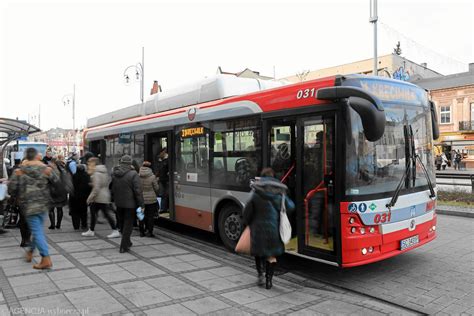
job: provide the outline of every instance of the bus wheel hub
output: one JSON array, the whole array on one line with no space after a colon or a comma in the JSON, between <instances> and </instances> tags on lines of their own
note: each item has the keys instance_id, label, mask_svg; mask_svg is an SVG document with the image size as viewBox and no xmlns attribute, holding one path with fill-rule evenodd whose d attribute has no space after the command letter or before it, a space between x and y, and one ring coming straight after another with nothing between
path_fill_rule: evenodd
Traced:
<instances>
[{"instance_id":1,"label":"bus wheel hub","mask_svg":"<svg viewBox=\"0 0 474 316\"><path fill-rule=\"evenodd\" d=\"M239 218L239 216L235 213L227 217L225 221L224 226L225 233L228 238L232 240L236 240L240 237L241 231L241 224Z\"/></svg>"}]
</instances>

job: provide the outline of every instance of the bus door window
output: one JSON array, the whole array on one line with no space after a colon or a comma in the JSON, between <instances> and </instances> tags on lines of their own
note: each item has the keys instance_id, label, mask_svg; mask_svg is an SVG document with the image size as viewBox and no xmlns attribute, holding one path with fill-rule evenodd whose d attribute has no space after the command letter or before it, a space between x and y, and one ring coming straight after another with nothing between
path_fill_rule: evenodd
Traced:
<instances>
[{"instance_id":1,"label":"bus door window","mask_svg":"<svg viewBox=\"0 0 474 316\"><path fill-rule=\"evenodd\" d=\"M270 167L275 171L275 177L287 185L289 189L289 195L293 200L295 191L295 156L296 152L295 147L295 140L296 136L295 129L295 122L285 123L270 125L269 132Z\"/></svg>"},{"instance_id":2,"label":"bus door window","mask_svg":"<svg viewBox=\"0 0 474 316\"><path fill-rule=\"evenodd\" d=\"M334 206L331 189L334 180L333 171L333 159L334 137L333 118L329 119L323 119L309 120L305 122L303 127L304 141L302 153L303 159L303 164L302 171L304 176L301 177L304 206L304 215L305 233L304 244L306 247L317 248L332 251L334 250L333 238L334 234L333 213Z\"/></svg>"}]
</instances>

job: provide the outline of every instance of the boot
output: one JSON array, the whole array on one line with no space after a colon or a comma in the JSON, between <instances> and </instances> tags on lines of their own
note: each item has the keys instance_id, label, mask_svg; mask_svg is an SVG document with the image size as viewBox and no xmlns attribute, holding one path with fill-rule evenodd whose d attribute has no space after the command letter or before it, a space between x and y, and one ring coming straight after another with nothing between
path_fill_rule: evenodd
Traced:
<instances>
[{"instance_id":1,"label":"boot","mask_svg":"<svg viewBox=\"0 0 474 316\"><path fill-rule=\"evenodd\" d=\"M274 273L274 267L276 263L271 263L267 261L266 262L266 276L265 274L266 282L266 289L271 289L272 287L272 280Z\"/></svg>"},{"instance_id":2,"label":"boot","mask_svg":"<svg viewBox=\"0 0 474 316\"><path fill-rule=\"evenodd\" d=\"M48 214L50 221L51 224L50 225L48 228L54 230L55 228L55 218L54 207L52 211L51 209L48 213Z\"/></svg>"},{"instance_id":3,"label":"boot","mask_svg":"<svg viewBox=\"0 0 474 316\"><path fill-rule=\"evenodd\" d=\"M60 229L63 216L63 211L62 209L58 209L57 212L57 216L56 229Z\"/></svg>"},{"instance_id":4,"label":"boot","mask_svg":"<svg viewBox=\"0 0 474 316\"><path fill-rule=\"evenodd\" d=\"M29 263L32 261L33 255L33 251L29 250L26 252L25 261Z\"/></svg>"},{"instance_id":5,"label":"boot","mask_svg":"<svg viewBox=\"0 0 474 316\"><path fill-rule=\"evenodd\" d=\"M263 285L264 282L262 281L264 280L263 275L264 263L263 258L259 257L256 256L255 259L256 268L258 275L258 285Z\"/></svg>"},{"instance_id":6,"label":"boot","mask_svg":"<svg viewBox=\"0 0 474 316\"><path fill-rule=\"evenodd\" d=\"M50 257L51 256L44 256L46 257L42 257L41 262L39 264L33 265L33 268L36 269L50 269L52 267L52 263Z\"/></svg>"}]
</instances>

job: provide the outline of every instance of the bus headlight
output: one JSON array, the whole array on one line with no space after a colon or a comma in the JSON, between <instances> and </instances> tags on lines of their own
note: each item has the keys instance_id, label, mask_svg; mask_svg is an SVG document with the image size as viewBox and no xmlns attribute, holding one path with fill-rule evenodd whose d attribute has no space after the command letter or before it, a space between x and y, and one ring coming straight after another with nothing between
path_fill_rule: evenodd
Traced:
<instances>
[{"instance_id":1,"label":"bus headlight","mask_svg":"<svg viewBox=\"0 0 474 316\"><path fill-rule=\"evenodd\" d=\"M360 232L361 234L365 234L365 228L361 227L363 228L360 228Z\"/></svg>"},{"instance_id":2,"label":"bus headlight","mask_svg":"<svg viewBox=\"0 0 474 316\"><path fill-rule=\"evenodd\" d=\"M369 231L370 233L374 233L375 232L375 228L374 227L370 227Z\"/></svg>"},{"instance_id":3,"label":"bus headlight","mask_svg":"<svg viewBox=\"0 0 474 316\"><path fill-rule=\"evenodd\" d=\"M375 250L374 249L371 245L368 249L368 252L371 253Z\"/></svg>"},{"instance_id":4,"label":"bus headlight","mask_svg":"<svg viewBox=\"0 0 474 316\"><path fill-rule=\"evenodd\" d=\"M353 224L355 221L356 220L352 217L350 217L349 222L351 224Z\"/></svg>"},{"instance_id":5,"label":"bus headlight","mask_svg":"<svg viewBox=\"0 0 474 316\"><path fill-rule=\"evenodd\" d=\"M356 228L354 227L351 228L351 233L355 233L356 232Z\"/></svg>"},{"instance_id":6,"label":"bus headlight","mask_svg":"<svg viewBox=\"0 0 474 316\"><path fill-rule=\"evenodd\" d=\"M367 253L367 249L366 248L362 248L361 252L362 252L363 255L366 255Z\"/></svg>"},{"instance_id":7,"label":"bus headlight","mask_svg":"<svg viewBox=\"0 0 474 316\"><path fill-rule=\"evenodd\" d=\"M436 226L434 225L432 228L433 232L434 231L436 230Z\"/></svg>"}]
</instances>

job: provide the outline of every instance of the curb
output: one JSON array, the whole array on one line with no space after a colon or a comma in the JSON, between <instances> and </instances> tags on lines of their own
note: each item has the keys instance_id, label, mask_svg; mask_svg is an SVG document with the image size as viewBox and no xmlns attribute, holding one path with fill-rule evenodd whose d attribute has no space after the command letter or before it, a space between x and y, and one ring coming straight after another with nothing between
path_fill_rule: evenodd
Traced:
<instances>
[{"instance_id":1,"label":"curb","mask_svg":"<svg viewBox=\"0 0 474 316\"><path fill-rule=\"evenodd\" d=\"M452 210L440 209L436 209L436 214L440 214L444 215L455 216L471 218L474 218L474 212L468 212Z\"/></svg>"}]
</instances>

